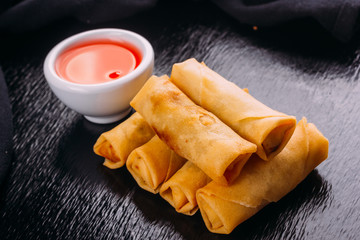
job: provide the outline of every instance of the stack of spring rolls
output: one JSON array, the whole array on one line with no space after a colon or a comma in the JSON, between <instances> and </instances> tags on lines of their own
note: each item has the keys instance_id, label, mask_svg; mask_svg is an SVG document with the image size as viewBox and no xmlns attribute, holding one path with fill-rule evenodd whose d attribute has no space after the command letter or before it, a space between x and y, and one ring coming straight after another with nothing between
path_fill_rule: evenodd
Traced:
<instances>
[{"instance_id":1,"label":"stack of spring rolls","mask_svg":"<svg viewBox=\"0 0 360 240\"><path fill-rule=\"evenodd\" d=\"M213 233L230 234L235 227L252 216L269 203L278 201L297 186L315 167L327 158L328 150L328 141L315 126L304 118L297 123L295 117L273 110L252 97L247 91L240 88L195 59L190 59L172 66L171 76L151 77L130 103L136 111L131 117L110 131L102 134L94 146L95 153L105 158L104 165L114 169L125 165L140 187L150 192L159 194L180 213L192 215L199 209L207 227Z\"/></svg>"}]
</instances>

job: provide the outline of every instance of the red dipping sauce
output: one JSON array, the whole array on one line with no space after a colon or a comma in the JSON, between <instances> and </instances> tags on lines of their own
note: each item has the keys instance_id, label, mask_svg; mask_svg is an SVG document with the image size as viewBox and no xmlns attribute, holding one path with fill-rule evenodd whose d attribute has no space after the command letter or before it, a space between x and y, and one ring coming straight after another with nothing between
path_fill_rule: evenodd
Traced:
<instances>
[{"instance_id":1,"label":"red dipping sauce","mask_svg":"<svg viewBox=\"0 0 360 240\"><path fill-rule=\"evenodd\" d=\"M131 72L140 64L141 56L138 50L130 44L126 43L121 43L106 41L96 41L98 42L84 43L75 47L71 48L60 54L56 61L55 68L58 75L62 78L68 81L80 84L97 84L112 81L120 78Z\"/></svg>"}]
</instances>

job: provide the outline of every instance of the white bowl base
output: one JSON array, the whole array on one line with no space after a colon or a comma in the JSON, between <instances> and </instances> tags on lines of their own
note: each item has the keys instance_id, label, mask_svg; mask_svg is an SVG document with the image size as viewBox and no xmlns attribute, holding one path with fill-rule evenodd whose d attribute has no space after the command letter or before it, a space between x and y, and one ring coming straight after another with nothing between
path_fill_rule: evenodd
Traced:
<instances>
[{"instance_id":1,"label":"white bowl base","mask_svg":"<svg viewBox=\"0 0 360 240\"><path fill-rule=\"evenodd\" d=\"M83 116L89 121L98 124L107 124L115 122L120 120L127 116L130 112L131 110L130 106L128 109L118 114L109 116L96 117L88 116Z\"/></svg>"}]
</instances>

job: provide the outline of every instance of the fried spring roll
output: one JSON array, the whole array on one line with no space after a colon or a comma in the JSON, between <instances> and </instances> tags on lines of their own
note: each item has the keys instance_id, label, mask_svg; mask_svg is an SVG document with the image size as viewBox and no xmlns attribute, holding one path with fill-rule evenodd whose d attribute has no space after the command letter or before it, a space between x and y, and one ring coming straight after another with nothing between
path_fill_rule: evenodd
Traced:
<instances>
[{"instance_id":1,"label":"fried spring roll","mask_svg":"<svg viewBox=\"0 0 360 240\"><path fill-rule=\"evenodd\" d=\"M191 215L195 214L198 209L198 205L196 199L196 191L204 186L212 180L199 168L191 162L187 161L174 175L161 186L160 191L160 195L175 208L176 211L187 215Z\"/></svg>"},{"instance_id":2,"label":"fried spring roll","mask_svg":"<svg viewBox=\"0 0 360 240\"><path fill-rule=\"evenodd\" d=\"M193 163L206 173L211 178L218 183L226 185L238 176L242 168L252 153L256 152L256 146L242 138L222 122L213 114L200 107L195 104L169 80L167 76L158 77L152 76L134 98L130 103L144 118L162 140L173 150L178 154Z\"/></svg>"},{"instance_id":3,"label":"fried spring roll","mask_svg":"<svg viewBox=\"0 0 360 240\"><path fill-rule=\"evenodd\" d=\"M185 159L179 156L174 152L163 142L160 139L156 134L150 141L132 151L130 154L126 163L127 168L140 187L150 192L154 193L158 193L160 187L163 182L167 180L178 170L179 170L186 161Z\"/></svg>"},{"instance_id":4,"label":"fried spring roll","mask_svg":"<svg viewBox=\"0 0 360 240\"><path fill-rule=\"evenodd\" d=\"M299 122L293 135L286 147L271 161L262 161L257 155L253 155L244 168L240 176L234 181L233 185L226 187L221 186L212 181L203 188L198 190L196 196L201 213L207 228L212 232L217 233L228 234L238 225L249 218L270 202L276 202L292 190L319 164L327 158L328 150L328 141L314 125L310 123L306 124L306 118Z\"/></svg>"},{"instance_id":5,"label":"fried spring roll","mask_svg":"<svg viewBox=\"0 0 360 240\"><path fill-rule=\"evenodd\" d=\"M257 145L257 153L263 160L269 160L281 151L287 143L291 136L295 128L296 122L296 118L271 109L252 97L248 92L243 90L233 83L227 80L203 64L201 64L194 59L190 59L180 63L173 65L170 80L194 102L214 114L243 138Z\"/></svg>"},{"instance_id":6,"label":"fried spring roll","mask_svg":"<svg viewBox=\"0 0 360 240\"><path fill-rule=\"evenodd\" d=\"M93 149L96 154L101 156L105 158L104 165L110 169L114 169L122 167L125 163L127 158L131 151L149 141L155 134L151 127L150 127L139 113L134 113L133 115L123 122L114 128L107 132L101 134L94 146Z\"/></svg>"}]
</instances>

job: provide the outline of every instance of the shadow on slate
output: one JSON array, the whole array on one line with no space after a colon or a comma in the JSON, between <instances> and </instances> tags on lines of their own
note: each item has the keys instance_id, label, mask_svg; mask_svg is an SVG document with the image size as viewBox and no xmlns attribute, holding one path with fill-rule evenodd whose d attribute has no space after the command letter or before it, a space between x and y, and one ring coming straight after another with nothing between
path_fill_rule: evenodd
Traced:
<instances>
[{"instance_id":1,"label":"shadow on slate","mask_svg":"<svg viewBox=\"0 0 360 240\"><path fill-rule=\"evenodd\" d=\"M111 187L116 189L121 192L125 192L128 186L120 186L127 182L128 182L129 174L125 174L125 175L118 173L124 169L112 170L107 168L102 165L104 158L95 154L93 150L93 147L96 141L102 133L110 130L128 118L133 112L132 112L122 120L111 124L101 125L92 123L83 118L79 121L77 123L72 130L66 137L60 145L59 148L61 149L55 161L55 166L65 174L69 174L76 178L85 178L92 182L101 184L108 183Z\"/></svg>"},{"instance_id":2,"label":"shadow on slate","mask_svg":"<svg viewBox=\"0 0 360 240\"><path fill-rule=\"evenodd\" d=\"M271 203L261 210L255 215L234 229L231 235L235 238L240 236L246 239L252 239L257 236L262 236L266 239L281 239L285 237L291 239L291 237L299 236L299 234L294 234L297 229L297 217L306 218L309 213L316 211L320 208L331 204L331 186L318 174L317 170L313 170L306 179L302 182L291 192L284 197L279 201L275 203ZM293 225L291 228L288 224ZM287 231L295 231L293 232L285 232Z\"/></svg>"},{"instance_id":3,"label":"shadow on slate","mask_svg":"<svg viewBox=\"0 0 360 240\"><path fill-rule=\"evenodd\" d=\"M161 225L170 224L186 239L253 239L257 236L262 236L266 239L280 239L285 236L298 236L291 232L285 232L291 229L296 232L296 221L292 218L306 218L309 213L320 210L330 205L332 199L331 190L331 186L318 174L317 170L313 170L306 179L302 182L291 192L284 197L279 202L269 204L255 215L235 228L233 232L229 235L213 234L207 230L199 211L193 216L188 216L178 213L163 199L158 195L152 194L136 186L138 188L135 192L132 198L137 207L141 210L148 222L156 223L161 222ZM291 228L286 224L295 225Z\"/></svg>"}]
</instances>

